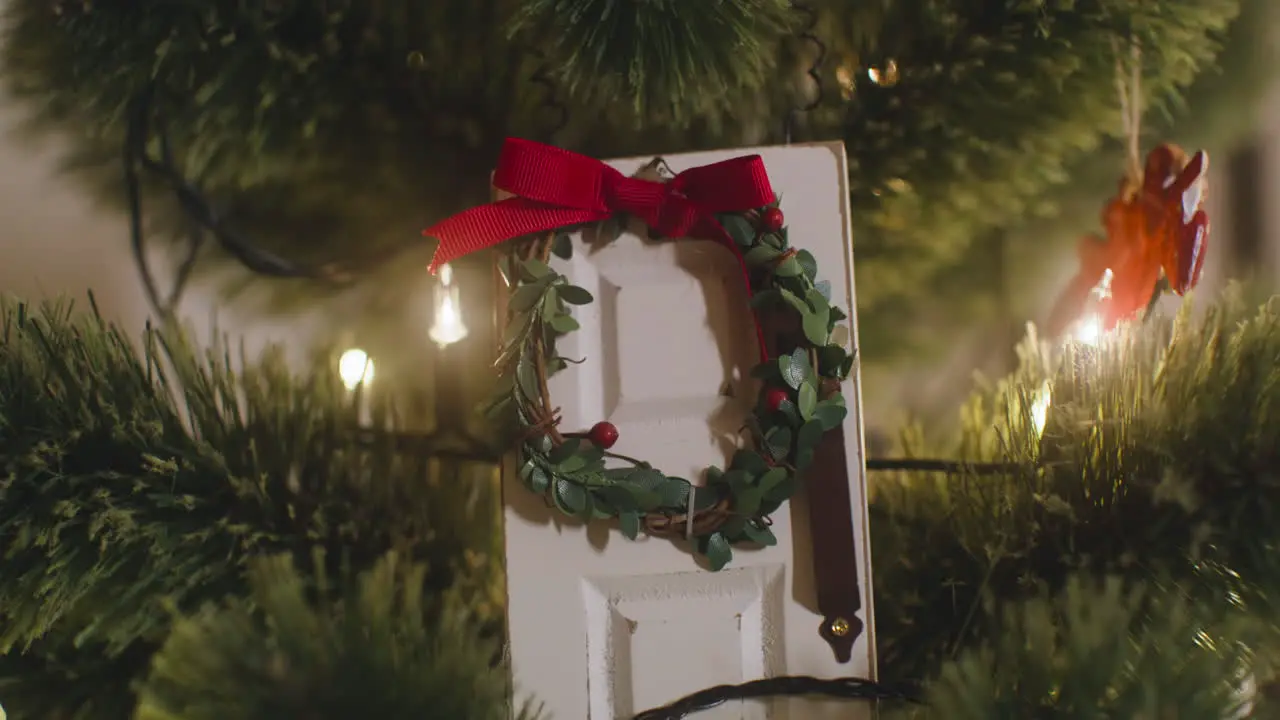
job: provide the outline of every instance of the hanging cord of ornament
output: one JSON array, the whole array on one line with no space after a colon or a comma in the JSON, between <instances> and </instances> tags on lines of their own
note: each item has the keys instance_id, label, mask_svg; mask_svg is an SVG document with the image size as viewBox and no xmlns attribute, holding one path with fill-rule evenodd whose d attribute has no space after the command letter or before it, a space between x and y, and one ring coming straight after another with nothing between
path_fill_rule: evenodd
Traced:
<instances>
[{"instance_id":1,"label":"hanging cord of ornament","mask_svg":"<svg viewBox=\"0 0 1280 720\"><path fill-rule=\"evenodd\" d=\"M813 46L816 50L815 56L805 75L812 83L814 95L809 102L788 111L784 120L784 142L790 144L800 115L814 110L820 106L824 99L824 90L821 75L821 68L827 54L827 46L814 32L818 22L818 15L812 8L803 3L792 0L791 5L792 9L806 16L807 20L797 35L798 39Z\"/></svg>"},{"instance_id":2,"label":"hanging cord of ornament","mask_svg":"<svg viewBox=\"0 0 1280 720\"><path fill-rule=\"evenodd\" d=\"M1141 158L1141 120L1143 112L1143 101L1141 92L1142 58L1141 48L1136 39L1130 39L1127 63L1118 38L1113 37L1111 41L1115 60L1115 83L1121 107L1123 135L1126 141L1126 174L1127 178L1126 201L1141 193L1144 171ZM1142 319L1144 323L1151 320L1160 299L1170 288L1168 280L1162 273L1144 311Z\"/></svg>"},{"instance_id":3,"label":"hanging cord of ornament","mask_svg":"<svg viewBox=\"0 0 1280 720\"><path fill-rule=\"evenodd\" d=\"M668 705L638 714L633 720L681 720L693 714L714 708L728 702L782 696L818 696L855 701L892 701L920 703L918 688L908 686L894 687L859 678L845 678L823 679L807 676L785 676L759 679L735 685L721 685L701 690Z\"/></svg>"},{"instance_id":4,"label":"hanging cord of ornament","mask_svg":"<svg viewBox=\"0 0 1280 720\"><path fill-rule=\"evenodd\" d=\"M131 250L149 303L164 323L171 322L209 232L221 247L244 267L255 273L276 278L309 278L336 281L338 277L331 272L310 270L256 247L246 238L228 226L193 183L180 172L174 159L170 139L155 100L155 88L150 85L132 99L128 109L128 121L123 151L123 172L130 222ZM171 190L189 225L186 251L177 271L172 290L162 298L147 255L141 171L147 171ZM153 157L150 149L153 139L158 147L159 157ZM153 122L156 127L155 138L151 137Z\"/></svg>"}]
</instances>

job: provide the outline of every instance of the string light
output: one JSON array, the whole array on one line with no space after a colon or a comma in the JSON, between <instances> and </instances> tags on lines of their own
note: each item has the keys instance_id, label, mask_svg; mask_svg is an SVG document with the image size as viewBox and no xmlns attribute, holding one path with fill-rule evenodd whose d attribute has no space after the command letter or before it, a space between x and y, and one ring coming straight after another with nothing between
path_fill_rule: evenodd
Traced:
<instances>
[{"instance_id":1,"label":"string light","mask_svg":"<svg viewBox=\"0 0 1280 720\"><path fill-rule=\"evenodd\" d=\"M1031 419L1036 431L1037 437L1042 436L1046 425L1048 413L1052 401L1051 384L1046 380L1042 385L1034 397L1030 410Z\"/></svg>"},{"instance_id":2,"label":"string light","mask_svg":"<svg viewBox=\"0 0 1280 720\"><path fill-rule=\"evenodd\" d=\"M468 335L468 331L462 319L460 308L458 289L452 282L452 268L446 263L440 267L438 276L439 280L434 289L434 322L429 331L429 337L441 348L462 340Z\"/></svg>"},{"instance_id":3,"label":"string light","mask_svg":"<svg viewBox=\"0 0 1280 720\"><path fill-rule=\"evenodd\" d=\"M1098 345L1105 335L1101 317L1095 312L1089 312L1076 325L1073 333L1075 341L1081 344L1092 346ZM1099 283L1090 293L1092 305L1096 307L1102 301L1110 298L1113 273L1111 269L1106 269Z\"/></svg>"},{"instance_id":4,"label":"string light","mask_svg":"<svg viewBox=\"0 0 1280 720\"><path fill-rule=\"evenodd\" d=\"M349 390L354 390L360 385L370 383L374 376L374 366L372 360L366 352L357 348L346 350L340 357L338 367L339 376L344 386Z\"/></svg>"}]
</instances>

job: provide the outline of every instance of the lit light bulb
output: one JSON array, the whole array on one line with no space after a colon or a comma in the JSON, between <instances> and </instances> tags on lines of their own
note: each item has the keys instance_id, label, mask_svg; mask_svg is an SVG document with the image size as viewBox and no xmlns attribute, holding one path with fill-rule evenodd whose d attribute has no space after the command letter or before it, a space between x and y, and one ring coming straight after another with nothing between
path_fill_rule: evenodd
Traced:
<instances>
[{"instance_id":1,"label":"lit light bulb","mask_svg":"<svg viewBox=\"0 0 1280 720\"><path fill-rule=\"evenodd\" d=\"M374 364L366 352L357 348L346 350L341 356L338 365L339 376L344 386L350 391L361 385L371 382L374 376Z\"/></svg>"},{"instance_id":2,"label":"lit light bulb","mask_svg":"<svg viewBox=\"0 0 1280 720\"><path fill-rule=\"evenodd\" d=\"M468 330L462 320L457 289L452 283L452 271L450 265L446 264L439 269L439 282L434 289L434 322L429 331L429 337L442 348L462 340L468 335Z\"/></svg>"},{"instance_id":3,"label":"lit light bulb","mask_svg":"<svg viewBox=\"0 0 1280 720\"><path fill-rule=\"evenodd\" d=\"M1094 346L1098 345L1102 338L1103 332L1101 319L1095 314L1090 314L1079 321L1076 326L1074 333L1075 339L1078 343L1090 346Z\"/></svg>"},{"instance_id":4,"label":"lit light bulb","mask_svg":"<svg viewBox=\"0 0 1280 720\"><path fill-rule=\"evenodd\" d=\"M1047 421L1047 416L1052 401L1051 388L1050 383L1046 380L1036 394L1032 402L1030 410L1031 419L1036 431L1038 437L1042 435Z\"/></svg>"}]
</instances>

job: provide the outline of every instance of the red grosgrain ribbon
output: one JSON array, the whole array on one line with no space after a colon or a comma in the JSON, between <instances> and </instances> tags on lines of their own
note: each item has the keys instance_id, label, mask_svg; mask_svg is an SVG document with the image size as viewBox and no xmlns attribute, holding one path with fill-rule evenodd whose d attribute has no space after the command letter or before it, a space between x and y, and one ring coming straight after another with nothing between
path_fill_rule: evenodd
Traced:
<instances>
[{"instance_id":1,"label":"red grosgrain ribbon","mask_svg":"<svg viewBox=\"0 0 1280 720\"><path fill-rule=\"evenodd\" d=\"M739 247L716 219L714 214L744 212L771 204L776 200L762 160L758 155L745 156L685 170L666 182L628 177L600 161L556 147L518 138L507 138L493 176L493 186L516 196L473 208L439 222L422 233L440 241L428 270L433 273L445 263L518 237L606 219L620 212L637 217L663 237L704 239L719 242L736 256L748 294L752 294L747 266ZM763 334L757 321L757 336L765 359Z\"/></svg>"}]
</instances>

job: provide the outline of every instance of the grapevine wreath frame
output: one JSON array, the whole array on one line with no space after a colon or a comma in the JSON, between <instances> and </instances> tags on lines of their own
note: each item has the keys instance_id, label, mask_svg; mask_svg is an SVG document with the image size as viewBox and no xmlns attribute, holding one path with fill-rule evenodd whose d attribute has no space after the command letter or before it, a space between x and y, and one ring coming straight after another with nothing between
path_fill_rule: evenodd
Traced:
<instances>
[{"instance_id":1,"label":"grapevine wreath frame","mask_svg":"<svg viewBox=\"0 0 1280 720\"><path fill-rule=\"evenodd\" d=\"M845 313L831 302L829 283L818 279L818 264L810 251L791 247L781 208L775 203L752 211L716 215L746 265L752 310L791 313L803 333L794 351L763 359L750 373L759 383L758 398L744 428L752 441L737 451L726 468L707 467L702 487L666 474L644 461L610 451L619 436L613 424L601 421L584 434L559 431L560 413L549 393L547 379L579 361L557 354L556 341L580 327L571 310L594 301L589 291L573 284L549 265L552 254L567 260L573 253L571 233L584 227L569 227L504 243L498 263L508 288L507 323L495 366L502 372L491 411L513 415L520 443L519 477L524 486L566 515L586 521L617 519L623 534L634 541L642 531L655 537L688 538L714 571L730 563L734 545L775 545L770 516L798 491L801 473L812 463L815 450L826 433L840 427L848 412L840 387L853 368ZM620 236L626 219L619 215L597 225L596 236L613 241Z\"/></svg>"}]
</instances>

